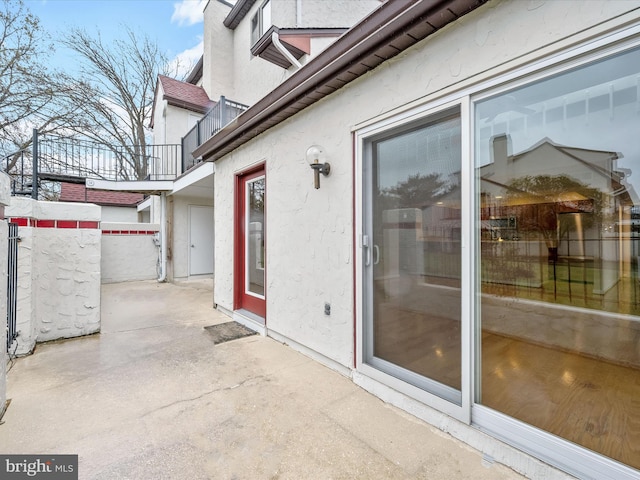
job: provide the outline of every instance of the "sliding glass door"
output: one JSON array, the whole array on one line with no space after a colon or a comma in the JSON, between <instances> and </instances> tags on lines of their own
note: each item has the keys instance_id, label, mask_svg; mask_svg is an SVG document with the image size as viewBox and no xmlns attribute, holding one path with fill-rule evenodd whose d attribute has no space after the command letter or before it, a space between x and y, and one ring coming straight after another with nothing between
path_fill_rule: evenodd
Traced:
<instances>
[{"instance_id":1,"label":"sliding glass door","mask_svg":"<svg viewBox=\"0 0 640 480\"><path fill-rule=\"evenodd\" d=\"M374 368L459 405L461 401L461 383L460 202L461 130L459 109L455 108L371 138L366 142L364 221L364 271L366 304L364 362Z\"/></svg>"},{"instance_id":2,"label":"sliding glass door","mask_svg":"<svg viewBox=\"0 0 640 480\"><path fill-rule=\"evenodd\" d=\"M480 312L477 403L485 406L640 470L640 197L640 141L640 49L635 49L491 96L477 102L475 111L478 253L476 267L480 274L478 289Z\"/></svg>"}]
</instances>

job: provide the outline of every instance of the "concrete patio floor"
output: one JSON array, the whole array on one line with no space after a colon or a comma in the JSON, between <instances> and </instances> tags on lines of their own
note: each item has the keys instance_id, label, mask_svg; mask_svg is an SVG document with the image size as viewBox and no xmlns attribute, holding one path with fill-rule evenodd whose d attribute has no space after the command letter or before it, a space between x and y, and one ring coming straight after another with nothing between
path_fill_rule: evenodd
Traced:
<instances>
[{"instance_id":1,"label":"concrete patio floor","mask_svg":"<svg viewBox=\"0 0 640 480\"><path fill-rule=\"evenodd\" d=\"M504 466L484 462L479 452L374 397L344 377L280 343L257 335L216 345L203 327L231 320L212 308L211 280L172 285L146 281L102 286L102 333L93 336L39 345L32 356L17 359L8 375L8 397L12 400L0 426L0 452L23 454L78 454L80 479L475 479L524 479Z\"/></svg>"}]
</instances>

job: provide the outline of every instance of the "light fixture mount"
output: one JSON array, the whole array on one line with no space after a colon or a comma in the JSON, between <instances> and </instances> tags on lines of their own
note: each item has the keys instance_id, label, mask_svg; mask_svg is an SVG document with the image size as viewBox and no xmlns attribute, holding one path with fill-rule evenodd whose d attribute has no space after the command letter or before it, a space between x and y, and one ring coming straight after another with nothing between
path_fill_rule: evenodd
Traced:
<instances>
[{"instance_id":1,"label":"light fixture mount","mask_svg":"<svg viewBox=\"0 0 640 480\"><path fill-rule=\"evenodd\" d=\"M307 150L306 155L306 159L310 166L314 171L314 185L315 189L320 189L320 173L324 176L328 176L331 170L330 164L324 161L325 159L325 151L323 147L319 145L312 145Z\"/></svg>"}]
</instances>

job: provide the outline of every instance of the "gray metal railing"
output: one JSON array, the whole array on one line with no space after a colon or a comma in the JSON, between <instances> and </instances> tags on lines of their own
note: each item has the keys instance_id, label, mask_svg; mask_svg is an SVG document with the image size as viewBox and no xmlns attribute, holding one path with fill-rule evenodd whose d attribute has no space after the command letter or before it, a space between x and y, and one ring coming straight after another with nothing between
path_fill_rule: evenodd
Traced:
<instances>
[{"instance_id":1,"label":"gray metal railing","mask_svg":"<svg viewBox=\"0 0 640 480\"><path fill-rule=\"evenodd\" d=\"M182 148L183 156L182 163L183 173L201 161L193 157L192 152L241 114L248 109L248 106L234 101L228 100L222 95L218 102L198 122L182 139Z\"/></svg>"},{"instance_id":2,"label":"gray metal railing","mask_svg":"<svg viewBox=\"0 0 640 480\"><path fill-rule=\"evenodd\" d=\"M77 139L43 135L39 136L34 132L33 148L22 150L2 157L0 168L11 177L11 190L13 195L30 195L34 198L38 199L38 191L42 181L68 181L83 182L87 179L98 179L118 181L157 180L173 180L181 173L182 151L181 145L141 145L119 146L106 145L83 139Z\"/></svg>"},{"instance_id":3,"label":"gray metal railing","mask_svg":"<svg viewBox=\"0 0 640 480\"><path fill-rule=\"evenodd\" d=\"M171 180L177 178L181 154L181 145L132 145L128 146L112 145L106 145L81 139L73 139L49 136L44 136L39 140L38 157L38 174L40 178L55 179L56 176L62 177L85 178L124 181L147 180Z\"/></svg>"},{"instance_id":4,"label":"gray metal railing","mask_svg":"<svg viewBox=\"0 0 640 480\"><path fill-rule=\"evenodd\" d=\"M32 150L21 150L2 157L2 170L9 174L11 191L12 195L32 195Z\"/></svg>"}]
</instances>

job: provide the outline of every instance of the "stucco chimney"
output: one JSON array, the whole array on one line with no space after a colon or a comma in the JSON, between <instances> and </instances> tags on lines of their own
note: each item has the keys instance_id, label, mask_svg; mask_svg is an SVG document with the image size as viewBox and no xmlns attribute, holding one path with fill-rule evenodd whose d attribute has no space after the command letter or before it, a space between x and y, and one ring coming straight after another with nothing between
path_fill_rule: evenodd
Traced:
<instances>
[{"instance_id":1,"label":"stucco chimney","mask_svg":"<svg viewBox=\"0 0 640 480\"><path fill-rule=\"evenodd\" d=\"M507 162L511 154L511 140L510 135L506 134L500 134L493 137L492 142L492 162L495 167L507 166Z\"/></svg>"}]
</instances>

